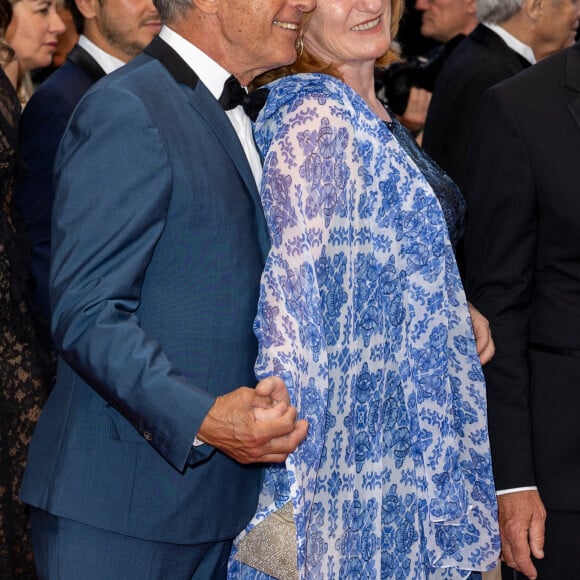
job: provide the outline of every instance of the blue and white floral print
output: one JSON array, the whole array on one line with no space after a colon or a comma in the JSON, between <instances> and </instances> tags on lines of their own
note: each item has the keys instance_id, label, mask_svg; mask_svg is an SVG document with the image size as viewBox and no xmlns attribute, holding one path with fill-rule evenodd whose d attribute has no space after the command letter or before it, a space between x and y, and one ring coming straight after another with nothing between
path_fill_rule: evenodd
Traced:
<instances>
[{"instance_id":1,"label":"blue and white floral print","mask_svg":"<svg viewBox=\"0 0 580 580\"><path fill-rule=\"evenodd\" d=\"M493 567L499 552L496 505L486 424L485 385L475 346L467 307L442 211L431 187L388 129L349 87L330 76L311 74L286 77L272 84L267 104L256 123L255 136L265 161L261 196L273 244L263 274L255 330L261 347L256 369L259 378L274 374L284 377L300 416L310 421L308 437L284 464L267 468L258 511L245 533L272 512L292 499L297 527L299 576L303 579L383 579L466 578L472 571ZM232 578L268 578L232 559L229 572Z\"/></svg>"}]
</instances>

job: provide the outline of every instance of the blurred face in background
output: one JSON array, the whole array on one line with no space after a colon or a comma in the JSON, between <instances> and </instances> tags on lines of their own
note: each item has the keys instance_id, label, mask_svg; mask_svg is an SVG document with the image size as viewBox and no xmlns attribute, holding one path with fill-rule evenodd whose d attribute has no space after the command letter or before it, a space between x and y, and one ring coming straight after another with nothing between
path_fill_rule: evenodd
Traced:
<instances>
[{"instance_id":1,"label":"blurred face in background","mask_svg":"<svg viewBox=\"0 0 580 580\"><path fill-rule=\"evenodd\" d=\"M13 49L20 68L20 75L36 68L46 67L50 65L57 46L58 36L64 32L65 26L58 14L56 8L56 0L20 0L13 5L13 12L12 19L6 30L5 40Z\"/></svg>"},{"instance_id":2,"label":"blurred face in background","mask_svg":"<svg viewBox=\"0 0 580 580\"><path fill-rule=\"evenodd\" d=\"M65 31L59 36L56 50L53 56L53 66L58 67L64 64L67 55L77 42L78 36L70 11L62 6L57 6L57 11L61 19L65 25Z\"/></svg>"},{"instance_id":3,"label":"blurred face in background","mask_svg":"<svg viewBox=\"0 0 580 580\"><path fill-rule=\"evenodd\" d=\"M97 34L101 37L96 44L123 61L127 62L142 51L160 31L161 23L156 9L153 4L152 0L92 0L93 8L97 24Z\"/></svg>"},{"instance_id":4,"label":"blurred face in background","mask_svg":"<svg viewBox=\"0 0 580 580\"><path fill-rule=\"evenodd\" d=\"M572 45L575 41L576 34L578 30L580 15L580 0L552 0L544 3L542 12L537 21L535 33L534 53L538 61L559 51Z\"/></svg>"},{"instance_id":5,"label":"blurred face in background","mask_svg":"<svg viewBox=\"0 0 580 580\"><path fill-rule=\"evenodd\" d=\"M459 34L468 34L474 29L477 24L476 9L476 0L416 0L415 9L422 12L422 23L420 32L423 36L437 40L439 42L447 42Z\"/></svg>"}]
</instances>

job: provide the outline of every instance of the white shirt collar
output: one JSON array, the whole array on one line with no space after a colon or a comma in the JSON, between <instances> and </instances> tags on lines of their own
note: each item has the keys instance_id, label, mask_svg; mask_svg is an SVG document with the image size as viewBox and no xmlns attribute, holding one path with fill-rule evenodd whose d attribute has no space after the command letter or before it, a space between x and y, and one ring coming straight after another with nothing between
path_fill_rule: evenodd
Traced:
<instances>
[{"instance_id":1,"label":"white shirt collar","mask_svg":"<svg viewBox=\"0 0 580 580\"><path fill-rule=\"evenodd\" d=\"M165 25L163 27L159 34L162 39L177 52L195 73L216 99L219 99L224 87L224 83L231 74L222 67L201 50L174 31Z\"/></svg>"},{"instance_id":2,"label":"white shirt collar","mask_svg":"<svg viewBox=\"0 0 580 580\"><path fill-rule=\"evenodd\" d=\"M78 42L78 45L87 51L94 59L104 71L107 75L127 63L114 56L104 51L90 40L84 35L80 35Z\"/></svg>"},{"instance_id":3,"label":"white shirt collar","mask_svg":"<svg viewBox=\"0 0 580 580\"><path fill-rule=\"evenodd\" d=\"M498 35L510 48L516 52L526 60L532 64L536 64L536 59L532 48L525 44L508 32L502 27L500 25L489 23L482 23Z\"/></svg>"},{"instance_id":4,"label":"white shirt collar","mask_svg":"<svg viewBox=\"0 0 580 580\"><path fill-rule=\"evenodd\" d=\"M200 80L218 101L223 90L225 82L231 74L205 53L167 26L163 26L159 34L160 38L176 51L189 67L194 70ZM241 105L225 112L231 123L240 141L255 180L258 187L261 180L262 169L260 158L253 139L250 119L244 112Z\"/></svg>"}]
</instances>

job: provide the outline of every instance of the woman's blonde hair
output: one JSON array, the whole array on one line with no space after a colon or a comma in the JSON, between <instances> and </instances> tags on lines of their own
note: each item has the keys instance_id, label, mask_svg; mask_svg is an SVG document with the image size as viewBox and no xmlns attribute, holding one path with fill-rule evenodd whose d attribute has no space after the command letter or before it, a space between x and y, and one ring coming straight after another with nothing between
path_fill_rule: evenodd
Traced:
<instances>
[{"instance_id":1,"label":"woman's blonde hair","mask_svg":"<svg viewBox=\"0 0 580 580\"><path fill-rule=\"evenodd\" d=\"M302 46L302 36L307 28L311 19L313 11L304 16L299 30L298 53L298 58L294 63L265 73L257 77L251 84L251 88L257 88L284 76L301 73L324 73L335 77L341 79L338 63L323 61L310 53ZM404 0L391 0L391 39L395 38L398 32L399 25L404 12ZM389 50L376 61L376 67L381 68L400 58L395 46L390 46Z\"/></svg>"}]
</instances>

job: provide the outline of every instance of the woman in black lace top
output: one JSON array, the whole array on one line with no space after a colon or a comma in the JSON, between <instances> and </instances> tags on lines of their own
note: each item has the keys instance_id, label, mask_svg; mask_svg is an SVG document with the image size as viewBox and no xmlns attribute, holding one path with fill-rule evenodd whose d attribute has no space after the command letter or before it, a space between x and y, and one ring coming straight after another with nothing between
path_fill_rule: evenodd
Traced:
<instances>
[{"instance_id":1,"label":"woman in black lace top","mask_svg":"<svg viewBox=\"0 0 580 580\"><path fill-rule=\"evenodd\" d=\"M29 580L35 578L26 509L17 499L19 483L24 467L28 442L46 396L52 373L51 360L35 333L34 325L28 305L28 244L12 205L12 190L19 168L19 160L17 151L20 104L15 89L18 76L30 66L45 66L47 57L51 58L51 49L46 47L42 12L29 12L33 7L22 4L17 8L6 0L0 0L0 258L0 579L7 580L19 578ZM36 2L34 10L51 10L41 2ZM13 39L14 49L6 43L6 39ZM20 0L19 4L33 0Z\"/></svg>"}]
</instances>

